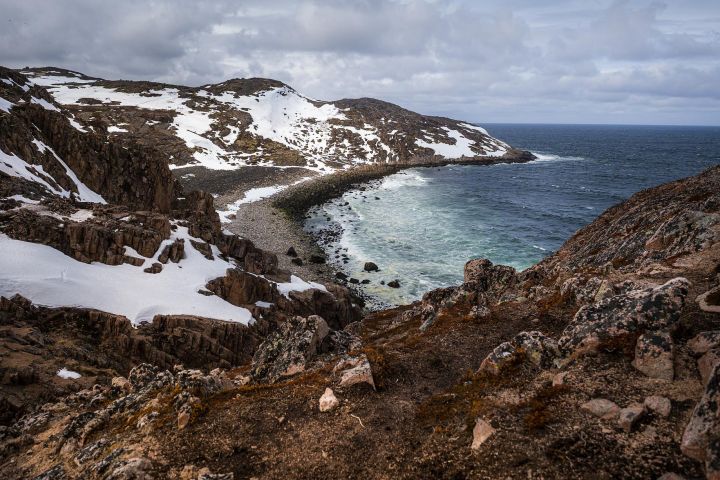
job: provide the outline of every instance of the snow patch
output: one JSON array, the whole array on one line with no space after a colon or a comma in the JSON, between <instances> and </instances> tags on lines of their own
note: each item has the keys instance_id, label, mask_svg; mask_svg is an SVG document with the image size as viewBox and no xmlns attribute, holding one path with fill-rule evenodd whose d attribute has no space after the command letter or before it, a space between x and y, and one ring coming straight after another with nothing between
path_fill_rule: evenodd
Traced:
<instances>
[{"instance_id":1,"label":"snow patch","mask_svg":"<svg viewBox=\"0 0 720 480\"><path fill-rule=\"evenodd\" d=\"M144 266L138 267L127 264L112 266L99 263L86 264L75 260L49 246L11 239L4 234L0 235L0 295L10 297L18 293L38 304L54 307L73 306L96 309L115 314L126 316L134 324L151 320L156 315L186 314L247 324L254 320L247 309L235 306L216 296L207 296L196 293L211 280L225 275L225 271L236 266L220 258L216 247L212 246L216 259L211 262L193 248L185 248L186 257L177 264L170 262L157 274L144 273L143 268L155 262L165 246L179 238L185 239L188 246L191 238L186 227L178 227L169 240L164 241L152 259L146 259Z\"/></svg>"},{"instance_id":2,"label":"snow patch","mask_svg":"<svg viewBox=\"0 0 720 480\"><path fill-rule=\"evenodd\" d=\"M81 374L75 371L70 370L65 367L63 367L56 372L56 375L64 379L77 379L81 378Z\"/></svg>"},{"instance_id":3,"label":"snow patch","mask_svg":"<svg viewBox=\"0 0 720 480\"><path fill-rule=\"evenodd\" d=\"M7 113L10 113L10 109L15 105L2 97L0 97L0 110L1 110Z\"/></svg>"}]
</instances>

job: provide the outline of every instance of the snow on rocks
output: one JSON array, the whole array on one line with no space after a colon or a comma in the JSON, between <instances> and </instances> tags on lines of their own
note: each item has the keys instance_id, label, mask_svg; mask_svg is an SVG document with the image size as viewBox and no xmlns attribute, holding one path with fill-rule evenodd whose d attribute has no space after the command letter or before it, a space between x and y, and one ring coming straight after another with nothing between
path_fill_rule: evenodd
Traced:
<instances>
[{"instance_id":1,"label":"snow on rocks","mask_svg":"<svg viewBox=\"0 0 720 480\"><path fill-rule=\"evenodd\" d=\"M135 324L145 321L151 321L154 316L160 314L184 314L248 324L253 320L248 309L235 306L216 296L198 295L198 290L203 289L209 280L225 275L226 270L236 266L220 257L216 247L212 246L216 259L210 262L199 252L191 248L185 250L185 258L179 263L169 263L156 275L146 275L141 268L126 264L112 266L98 263L87 264L79 262L51 247L12 239L0 233L0 249L4 253L0 258L0 294L9 297L19 293L37 304L56 307L69 305L96 309L125 316ZM146 258L143 265L149 266L156 262L164 247L178 240L200 240L190 236L186 227L178 227L168 240L163 242L153 258Z\"/></svg>"},{"instance_id":2,"label":"snow on rocks","mask_svg":"<svg viewBox=\"0 0 720 480\"><path fill-rule=\"evenodd\" d=\"M0 98L0 111L2 111L6 113L10 113L10 109L15 105L13 103L1 97Z\"/></svg>"}]
</instances>

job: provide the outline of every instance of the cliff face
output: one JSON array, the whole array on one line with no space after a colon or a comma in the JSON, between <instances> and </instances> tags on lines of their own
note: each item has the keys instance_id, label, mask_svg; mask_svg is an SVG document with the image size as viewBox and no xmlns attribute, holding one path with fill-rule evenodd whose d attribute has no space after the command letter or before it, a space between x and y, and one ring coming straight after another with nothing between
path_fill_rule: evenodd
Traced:
<instances>
[{"instance_id":1,"label":"cliff face","mask_svg":"<svg viewBox=\"0 0 720 480\"><path fill-rule=\"evenodd\" d=\"M148 82L110 81L90 78L75 72L51 68L23 71L32 82L46 86L51 96L71 112L84 127L126 145L135 144L153 146L161 151L165 161L174 167L197 165L213 169L229 170L246 165L302 166L319 171L328 171L360 163L403 162L417 158L493 158L520 154L508 145L490 136L481 128L455 120L420 115L391 104L371 99L344 100L333 102L318 101L307 98L281 82L265 79L234 79L218 84L194 88Z\"/></svg>"},{"instance_id":2,"label":"cliff face","mask_svg":"<svg viewBox=\"0 0 720 480\"><path fill-rule=\"evenodd\" d=\"M95 134L81 126L71 114L58 105L43 87L33 84L22 74L0 67L0 97L14 105L5 112L0 113L0 148L3 152L4 172L10 174L10 161L7 157L12 157L16 171L14 176L47 183L52 193L80 201L93 202L103 199L107 202L121 204L140 209L155 209L165 212L169 212L173 200L179 192L165 161L154 150L124 147ZM30 165L36 172L28 172L24 164Z\"/></svg>"}]
</instances>

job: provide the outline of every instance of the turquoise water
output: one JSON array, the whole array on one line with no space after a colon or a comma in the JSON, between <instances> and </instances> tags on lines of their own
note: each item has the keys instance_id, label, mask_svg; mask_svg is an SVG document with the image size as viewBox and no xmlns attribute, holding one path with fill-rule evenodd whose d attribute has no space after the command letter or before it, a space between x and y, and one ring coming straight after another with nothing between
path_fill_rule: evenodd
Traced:
<instances>
[{"instance_id":1,"label":"turquoise water","mask_svg":"<svg viewBox=\"0 0 720 480\"><path fill-rule=\"evenodd\" d=\"M538 155L538 160L525 164L502 164L490 166L455 166L406 170L367 186L364 191L354 190L311 211L305 229L318 235L332 263L349 276L371 282L362 289L375 298L375 305L410 303L429 290L461 283L464 262L479 256L520 269L527 268L555 250L578 229L589 223L607 208L622 201L641 189L693 174L720 163L720 127L582 126L554 125L483 125L493 135L517 147L529 150ZM381 268L381 272L365 273L362 269L365 261L373 261ZM401 289L391 289L379 282L400 279Z\"/></svg>"}]
</instances>

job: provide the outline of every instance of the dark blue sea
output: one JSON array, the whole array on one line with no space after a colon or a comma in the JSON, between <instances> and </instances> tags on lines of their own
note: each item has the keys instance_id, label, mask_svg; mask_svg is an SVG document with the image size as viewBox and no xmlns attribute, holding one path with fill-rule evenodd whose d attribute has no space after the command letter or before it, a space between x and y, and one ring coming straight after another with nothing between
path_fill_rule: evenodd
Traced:
<instances>
[{"instance_id":1,"label":"dark blue sea","mask_svg":"<svg viewBox=\"0 0 720 480\"><path fill-rule=\"evenodd\" d=\"M461 283L464 263L470 259L482 257L520 269L527 268L553 252L578 229L589 223L607 208L624 200L639 190L698 173L711 166L720 164L720 127L481 124L494 136L516 147L533 152L539 159L526 164L502 164L491 166L457 166L411 169L383 179L364 191L353 191L314 210L305 227L311 232L328 226L328 222L342 229L342 235L324 247L337 267L354 278L371 280L366 290L386 304L401 304L416 300L427 290ZM369 274L361 271L365 261L372 261L380 266L382 272ZM396 290L380 285L380 280L388 281L398 278L403 288ZM347 254L347 262L335 255Z\"/></svg>"}]
</instances>

